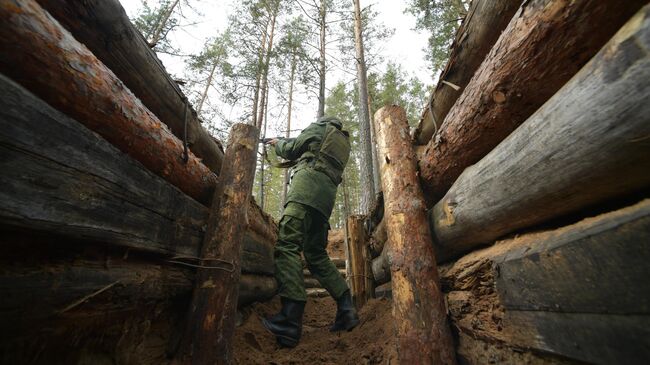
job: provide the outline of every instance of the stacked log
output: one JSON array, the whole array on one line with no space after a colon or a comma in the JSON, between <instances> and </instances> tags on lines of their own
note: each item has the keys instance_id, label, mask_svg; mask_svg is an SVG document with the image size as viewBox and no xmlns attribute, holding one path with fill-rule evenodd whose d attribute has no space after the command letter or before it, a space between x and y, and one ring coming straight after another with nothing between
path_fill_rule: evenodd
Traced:
<instances>
[{"instance_id":1,"label":"stacked log","mask_svg":"<svg viewBox=\"0 0 650 365\"><path fill-rule=\"evenodd\" d=\"M461 94L474 73L490 50L521 4L521 0L473 0L466 16L457 31L451 47L451 53L448 61L439 78L439 82L433 91L427 104L422 113L420 122L414 132L414 143L418 145L425 145L430 141L436 130L440 128L442 123L450 109Z\"/></svg>"},{"instance_id":2,"label":"stacked log","mask_svg":"<svg viewBox=\"0 0 650 365\"><path fill-rule=\"evenodd\" d=\"M39 4L46 10L72 34L75 39L82 43L125 84L160 121L168 126L172 133L181 140L186 140L191 151L214 173L219 174L223 158L223 152L218 141L206 131L176 82L172 79L140 33L132 24L118 0L95 0L80 2L69 0L64 1L54 0L38 0Z\"/></svg>"},{"instance_id":3,"label":"stacked log","mask_svg":"<svg viewBox=\"0 0 650 365\"><path fill-rule=\"evenodd\" d=\"M476 364L491 362L504 363L566 363L620 364L643 363L650 355L650 286L646 279L650 273L650 245L650 200L644 200L636 205L588 219L560 229L530 234L499 242L493 246L465 256L449 266L442 268L442 281L454 327L459 335L458 355L467 363Z\"/></svg>"},{"instance_id":4,"label":"stacked log","mask_svg":"<svg viewBox=\"0 0 650 365\"><path fill-rule=\"evenodd\" d=\"M576 1L554 0L525 1L501 35L456 102L447 115L437 135L429 141L419 162L422 184L426 193L428 206L435 204L447 191L465 168L479 161L559 90L612 36L646 1L642 0L633 0L622 2L615 0L582 0Z\"/></svg>"},{"instance_id":5,"label":"stacked log","mask_svg":"<svg viewBox=\"0 0 650 365\"><path fill-rule=\"evenodd\" d=\"M645 102L650 96L650 58L645 50L649 48L650 23L647 19L650 7L645 7L623 27L601 51L563 88L511 135L478 163L465 170L442 200L430 211L429 220L435 236L434 243L439 261L449 260L482 244L487 244L504 235L528 227L646 189L650 186L650 161L646 158L650 153L650 147L644 137L650 134L650 106ZM386 267L385 263L373 262L373 268ZM385 260L387 255L382 255L378 260ZM383 277L376 272L374 277Z\"/></svg>"}]
</instances>

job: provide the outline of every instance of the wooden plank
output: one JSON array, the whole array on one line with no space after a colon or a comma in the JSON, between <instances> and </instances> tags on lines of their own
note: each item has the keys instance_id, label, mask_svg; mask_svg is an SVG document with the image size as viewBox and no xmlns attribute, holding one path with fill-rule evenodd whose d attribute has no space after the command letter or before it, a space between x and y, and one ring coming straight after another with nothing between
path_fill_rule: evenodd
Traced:
<instances>
[{"instance_id":1,"label":"wooden plank","mask_svg":"<svg viewBox=\"0 0 650 365\"><path fill-rule=\"evenodd\" d=\"M197 271L191 305L189 310L185 344L176 357L176 362L186 364L233 363L233 345L232 341L235 327L237 303L239 293L238 286L241 274L241 248L246 226L248 203L251 197L259 131L254 125L235 124L231 131L224 159L224 166L220 175L220 183L216 190L201 251L201 262L208 267L201 267Z\"/></svg>"},{"instance_id":2,"label":"wooden plank","mask_svg":"<svg viewBox=\"0 0 650 365\"><path fill-rule=\"evenodd\" d=\"M645 200L632 206L585 220L560 229L528 234L500 242L488 248L472 252L442 270L442 280L454 328L467 336L520 352L555 355L574 361L603 364L629 364L650 356L650 337L648 333L650 286L646 279L650 274L650 247L648 238L650 222L650 200Z\"/></svg>"},{"instance_id":3,"label":"wooden plank","mask_svg":"<svg viewBox=\"0 0 650 365\"><path fill-rule=\"evenodd\" d=\"M447 320L444 298L440 290L436 260L431 243L431 234L427 222L423 195L418 183L417 164L408 132L408 123L404 109L397 106L386 106L375 113L374 122L378 144L377 148L384 196L384 216L388 240L386 246L390 251L390 260L393 294L393 316L396 324L397 348L400 363L417 364L433 363L438 364L456 364L454 344Z\"/></svg>"},{"instance_id":4,"label":"wooden plank","mask_svg":"<svg viewBox=\"0 0 650 365\"><path fill-rule=\"evenodd\" d=\"M185 96L175 81L169 75L160 61L149 47L146 41L132 24L118 0L89 0L81 2L70 0L38 0L39 4L63 25L78 41L82 43L124 83L160 121L166 124L175 136L183 140L185 120ZM219 142L206 131L193 108L187 103L187 140L191 151L214 173L219 174L223 158L223 152Z\"/></svg>"},{"instance_id":5,"label":"wooden plank","mask_svg":"<svg viewBox=\"0 0 650 365\"><path fill-rule=\"evenodd\" d=\"M149 170L162 177L196 200L207 205L217 181L216 175L190 152L187 161L183 160L184 145L162 124L113 73L33 0L19 0L11 2L3 2L0 6L0 16L3 20L0 30L0 71L31 91L53 106L74 118L141 163Z\"/></svg>"},{"instance_id":6,"label":"wooden plank","mask_svg":"<svg viewBox=\"0 0 650 365\"><path fill-rule=\"evenodd\" d=\"M646 0L631 0L623 2L616 0L537 0L524 2L491 50L445 118L438 134L428 142L424 155L420 156L419 167L428 206L435 204L448 190L466 168L479 161L539 108L583 67L636 11L646 4ZM602 109L610 102L618 99L619 95L612 95L607 104L600 104Z\"/></svg>"},{"instance_id":7,"label":"wooden plank","mask_svg":"<svg viewBox=\"0 0 650 365\"><path fill-rule=\"evenodd\" d=\"M178 255L197 257L207 216L207 209L118 150L106 141L80 124L54 109L15 83L0 74L0 168L3 172L0 176L0 224L58 234L87 241L101 242L168 256ZM243 243L243 272L273 274L273 240L260 236L250 229ZM257 225L269 225L263 221Z\"/></svg>"},{"instance_id":8,"label":"wooden plank","mask_svg":"<svg viewBox=\"0 0 650 365\"><path fill-rule=\"evenodd\" d=\"M646 136L650 135L650 82L650 19L650 6L646 6L625 25L583 69L539 110L481 161L466 169L442 200L435 205L430 216L436 239L438 258L444 260L452 258L481 244L487 244L504 235L567 214L650 187L650 145Z\"/></svg>"},{"instance_id":9,"label":"wooden plank","mask_svg":"<svg viewBox=\"0 0 650 365\"><path fill-rule=\"evenodd\" d=\"M448 61L440 76L438 85L433 89L427 105L423 109L421 119L414 133L414 143L421 145L425 145L430 141L436 130L440 129L442 122L481 63L510 21L521 3L521 0L472 0L468 12L457 31L453 42L450 47L451 51ZM449 86L448 84L457 85L458 89Z\"/></svg>"}]
</instances>

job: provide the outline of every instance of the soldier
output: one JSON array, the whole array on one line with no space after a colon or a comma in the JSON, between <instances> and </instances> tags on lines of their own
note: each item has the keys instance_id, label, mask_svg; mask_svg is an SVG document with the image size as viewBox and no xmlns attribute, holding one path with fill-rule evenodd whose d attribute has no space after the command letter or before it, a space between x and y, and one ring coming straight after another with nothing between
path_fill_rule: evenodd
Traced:
<instances>
[{"instance_id":1,"label":"soldier","mask_svg":"<svg viewBox=\"0 0 650 365\"><path fill-rule=\"evenodd\" d=\"M328 221L334 205L337 187L342 180L342 174L350 154L349 133L343 130L341 122L335 117L322 117L302 131L297 138L280 139L270 140L270 144L275 146L276 154L295 163L294 171L283 214L279 224L279 235L274 254L275 260L275 276L278 283L282 306L281 310L278 314L262 320L264 326L275 335L281 347L295 347L300 339L302 330L302 319L306 298L300 253L302 250L309 270L336 301L337 307L336 318L329 331L350 330L360 323L347 284L327 254L326 250L329 225Z\"/></svg>"}]
</instances>

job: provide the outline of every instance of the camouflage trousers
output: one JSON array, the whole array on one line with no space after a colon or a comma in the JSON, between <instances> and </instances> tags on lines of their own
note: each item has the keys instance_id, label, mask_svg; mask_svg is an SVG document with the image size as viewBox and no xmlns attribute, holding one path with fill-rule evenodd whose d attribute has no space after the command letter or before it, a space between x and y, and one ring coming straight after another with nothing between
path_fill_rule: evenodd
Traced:
<instances>
[{"instance_id":1,"label":"camouflage trousers","mask_svg":"<svg viewBox=\"0 0 650 365\"><path fill-rule=\"evenodd\" d=\"M275 276L278 283L280 296L297 301L307 301L306 292L304 286L303 270L301 260L300 253L303 252L308 269L333 298L338 299L348 288L346 282L330 259L326 251L328 230L329 226L327 218L313 208L294 202L288 202L279 225L279 238L274 250L275 264Z\"/></svg>"}]
</instances>

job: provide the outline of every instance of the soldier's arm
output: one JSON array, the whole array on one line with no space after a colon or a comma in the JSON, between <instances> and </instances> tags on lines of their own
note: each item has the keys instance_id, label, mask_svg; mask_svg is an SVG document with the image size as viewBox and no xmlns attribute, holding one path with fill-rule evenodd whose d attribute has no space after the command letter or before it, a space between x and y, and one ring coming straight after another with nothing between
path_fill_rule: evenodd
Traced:
<instances>
[{"instance_id":1,"label":"soldier's arm","mask_svg":"<svg viewBox=\"0 0 650 365\"><path fill-rule=\"evenodd\" d=\"M298 137L294 138L287 138L279 140L275 145L276 154L281 157L288 160L297 160L309 148L309 144L313 141L321 138L320 125L312 124L302 131Z\"/></svg>"}]
</instances>

